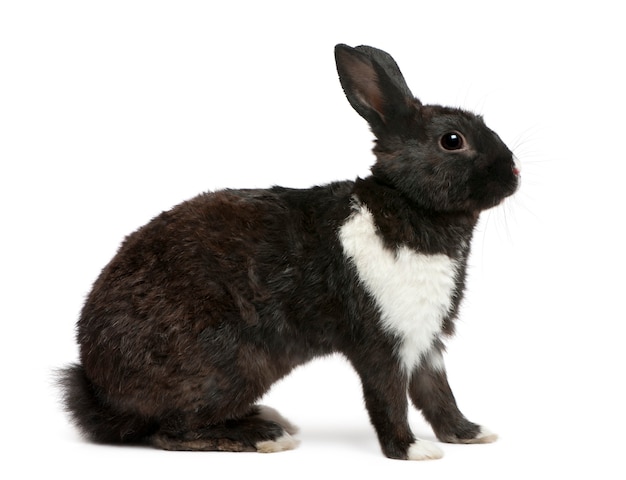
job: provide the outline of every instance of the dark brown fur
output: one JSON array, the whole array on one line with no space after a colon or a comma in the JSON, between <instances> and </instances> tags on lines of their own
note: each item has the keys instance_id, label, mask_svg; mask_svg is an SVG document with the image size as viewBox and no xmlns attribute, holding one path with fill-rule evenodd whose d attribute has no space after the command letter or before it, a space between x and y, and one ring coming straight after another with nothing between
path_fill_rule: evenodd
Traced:
<instances>
[{"instance_id":1,"label":"dark brown fur","mask_svg":"<svg viewBox=\"0 0 626 480\"><path fill-rule=\"evenodd\" d=\"M370 177L307 189L227 190L203 194L160 215L126 239L115 257L102 271L85 303L78 325L77 338L80 348L80 363L64 371L66 406L83 432L97 442L149 442L164 449L254 451L262 442L276 440L290 430L281 421L265 418L255 404L271 385L298 365L318 356L340 351L352 364L362 380L366 405L386 456L407 459L409 446L416 441L407 423L407 392L443 441L472 441L479 433L479 427L465 419L457 407L444 371L434 370L424 361L408 378L402 372L395 354L398 340L381 326L379 309L358 278L355 268L344 254L337 233L350 216L355 197L370 209L386 249L404 246L425 254L443 253L455 259L459 264L452 309L443 321L441 335L452 334L463 291L469 242L480 211L496 204L516 189L518 181L511 153L479 118L465 112L422 104L412 96L391 56L372 48L339 46L335 49L340 79L352 106L368 121L377 138L376 152L378 160ZM442 153L438 138L448 130L461 131L473 148L470 152ZM437 339L431 349L443 350L441 341Z\"/></svg>"}]
</instances>

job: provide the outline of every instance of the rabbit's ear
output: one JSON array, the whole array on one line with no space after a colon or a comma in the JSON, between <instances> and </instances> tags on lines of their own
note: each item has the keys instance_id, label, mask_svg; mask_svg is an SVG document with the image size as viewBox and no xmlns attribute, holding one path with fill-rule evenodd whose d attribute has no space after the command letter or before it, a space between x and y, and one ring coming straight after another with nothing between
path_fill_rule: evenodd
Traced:
<instances>
[{"instance_id":1,"label":"rabbit's ear","mask_svg":"<svg viewBox=\"0 0 626 480\"><path fill-rule=\"evenodd\" d=\"M416 101L407 85L401 72L393 58L385 52L368 46L361 46L354 48L341 44L335 47L335 57L341 84L350 103L357 112L369 122L373 129L389 124L394 118L407 115L415 105Z\"/></svg>"}]
</instances>

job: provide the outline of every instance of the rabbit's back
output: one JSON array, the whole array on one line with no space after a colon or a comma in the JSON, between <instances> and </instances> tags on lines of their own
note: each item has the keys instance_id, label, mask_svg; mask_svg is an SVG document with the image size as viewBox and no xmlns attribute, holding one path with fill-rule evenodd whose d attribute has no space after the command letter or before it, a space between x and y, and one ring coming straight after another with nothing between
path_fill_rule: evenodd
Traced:
<instances>
[{"instance_id":1,"label":"rabbit's back","mask_svg":"<svg viewBox=\"0 0 626 480\"><path fill-rule=\"evenodd\" d=\"M342 182L312 189L228 190L203 194L160 215L126 239L116 256L103 270L85 304L78 326L78 340L81 347L81 361L89 377L110 403L149 416L161 414L164 409L211 407L217 419L227 410L231 416L239 404L245 409L275 381L312 356L332 350L334 342L332 317L341 313L336 271L343 262L340 249L327 244L338 241L334 232L349 212L351 182Z\"/></svg>"}]
</instances>

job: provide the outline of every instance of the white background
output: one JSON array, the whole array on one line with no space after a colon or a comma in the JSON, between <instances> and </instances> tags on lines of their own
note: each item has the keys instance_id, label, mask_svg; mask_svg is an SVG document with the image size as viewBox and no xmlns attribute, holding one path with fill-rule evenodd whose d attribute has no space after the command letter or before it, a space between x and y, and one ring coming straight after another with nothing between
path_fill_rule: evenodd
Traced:
<instances>
[{"instance_id":1,"label":"white background","mask_svg":"<svg viewBox=\"0 0 626 480\"><path fill-rule=\"evenodd\" d=\"M624 282L625 94L623 8L618 2L508 2L364 1L301 2L21 1L0 3L0 137L1 421L1 478L34 478L52 474L65 478L290 478L308 474L330 478L384 475L393 478L566 478L574 474L624 479ZM301 427L299 449L279 454L174 453L142 448L95 446L82 441L59 407L52 371L77 358L73 326L90 285L126 235L163 210L203 191L225 187L305 186L367 174L372 161L370 132L343 96L334 68L333 47L337 43L368 44L387 50L396 58L413 92L425 102L461 106L481 113L522 160L522 191L499 208L484 213L475 238L467 295L457 336L448 343L447 367L459 404L469 418L501 434L496 444L473 446L442 445L447 456L435 462L396 462L383 458L362 404L358 378L340 357L330 357L294 371L263 399ZM432 432L416 411L410 419L416 435L434 440Z\"/></svg>"}]
</instances>

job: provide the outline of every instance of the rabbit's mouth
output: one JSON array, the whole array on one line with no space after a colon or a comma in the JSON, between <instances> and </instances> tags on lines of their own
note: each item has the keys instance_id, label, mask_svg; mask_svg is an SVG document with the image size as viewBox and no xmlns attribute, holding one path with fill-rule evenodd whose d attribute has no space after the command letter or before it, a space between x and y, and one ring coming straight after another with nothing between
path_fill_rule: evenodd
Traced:
<instances>
[{"instance_id":1,"label":"rabbit's mouth","mask_svg":"<svg viewBox=\"0 0 626 480\"><path fill-rule=\"evenodd\" d=\"M499 205L505 201L508 197L512 195L518 190L521 183L520 171L517 167L513 167L513 171L514 177L510 184L505 186L505 192L500 198L496 205Z\"/></svg>"},{"instance_id":2,"label":"rabbit's mouth","mask_svg":"<svg viewBox=\"0 0 626 480\"><path fill-rule=\"evenodd\" d=\"M514 159L507 167L506 164L500 163L498 169L490 169L489 175L477 175L470 184L470 194L468 201L471 209L479 211L486 210L499 205L508 197L512 195L518 190L521 181L519 165Z\"/></svg>"},{"instance_id":3,"label":"rabbit's mouth","mask_svg":"<svg viewBox=\"0 0 626 480\"><path fill-rule=\"evenodd\" d=\"M521 181L521 167L519 161L515 155L512 155L512 163L510 168L510 172L505 180L500 183L502 190L502 197L498 203L500 203L507 197L514 194L519 188Z\"/></svg>"}]
</instances>

